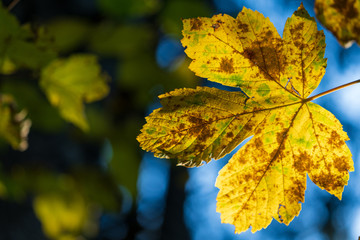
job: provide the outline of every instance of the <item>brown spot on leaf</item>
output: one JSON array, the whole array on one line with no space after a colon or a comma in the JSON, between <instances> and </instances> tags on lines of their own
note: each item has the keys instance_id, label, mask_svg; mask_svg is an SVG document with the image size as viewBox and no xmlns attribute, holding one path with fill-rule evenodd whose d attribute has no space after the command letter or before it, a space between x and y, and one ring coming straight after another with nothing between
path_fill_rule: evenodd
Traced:
<instances>
[{"instance_id":1,"label":"brown spot on leaf","mask_svg":"<svg viewBox=\"0 0 360 240\"><path fill-rule=\"evenodd\" d=\"M201 125L205 123L207 121L203 119L198 116L189 116L188 119L189 122L196 125Z\"/></svg>"},{"instance_id":2,"label":"brown spot on leaf","mask_svg":"<svg viewBox=\"0 0 360 240\"><path fill-rule=\"evenodd\" d=\"M331 133L331 137L328 140L328 144L337 147L335 148L340 148L345 144L343 140L342 140L340 136L337 132L333 130Z\"/></svg>"},{"instance_id":3,"label":"brown spot on leaf","mask_svg":"<svg viewBox=\"0 0 360 240\"><path fill-rule=\"evenodd\" d=\"M196 144L194 147L194 151L198 153L199 152L205 151L204 150L206 147L206 145L204 144L199 143L201 144Z\"/></svg>"},{"instance_id":4,"label":"brown spot on leaf","mask_svg":"<svg viewBox=\"0 0 360 240\"><path fill-rule=\"evenodd\" d=\"M258 149L259 148L263 147L264 144L263 143L260 139L261 138L256 138L255 141L255 145Z\"/></svg>"},{"instance_id":5,"label":"brown spot on leaf","mask_svg":"<svg viewBox=\"0 0 360 240\"><path fill-rule=\"evenodd\" d=\"M350 168L349 164L348 166L347 158L346 157L342 157L340 158L335 158L334 161L334 166L337 170L341 172L344 171L348 171Z\"/></svg>"},{"instance_id":6,"label":"brown spot on leaf","mask_svg":"<svg viewBox=\"0 0 360 240\"><path fill-rule=\"evenodd\" d=\"M266 32L266 36L267 38L271 38L273 36L273 32L269 30L269 31Z\"/></svg>"},{"instance_id":7,"label":"brown spot on leaf","mask_svg":"<svg viewBox=\"0 0 360 240\"><path fill-rule=\"evenodd\" d=\"M353 27L352 31L355 33L360 33L360 26L355 24Z\"/></svg>"},{"instance_id":8,"label":"brown spot on leaf","mask_svg":"<svg viewBox=\"0 0 360 240\"><path fill-rule=\"evenodd\" d=\"M244 33L245 33L249 32L249 28L247 24L243 24L243 23L239 21L237 26L238 26L239 29Z\"/></svg>"},{"instance_id":9,"label":"brown spot on leaf","mask_svg":"<svg viewBox=\"0 0 360 240\"><path fill-rule=\"evenodd\" d=\"M226 135L227 138L233 138L234 134L232 132L228 132Z\"/></svg>"},{"instance_id":10,"label":"brown spot on leaf","mask_svg":"<svg viewBox=\"0 0 360 240\"><path fill-rule=\"evenodd\" d=\"M253 50L249 49L245 49L243 53L243 55L244 57L249 59L252 60L255 58L255 52Z\"/></svg>"},{"instance_id":11,"label":"brown spot on leaf","mask_svg":"<svg viewBox=\"0 0 360 240\"><path fill-rule=\"evenodd\" d=\"M252 128L254 127L254 124L247 123L243 128L245 131L249 131L253 129Z\"/></svg>"},{"instance_id":12,"label":"brown spot on leaf","mask_svg":"<svg viewBox=\"0 0 360 240\"><path fill-rule=\"evenodd\" d=\"M200 134L198 137L198 140L202 142L206 142L207 140L208 139L213 136L216 131L216 129L210 129L208 125L204 125Z\"/></svg>"},{"instance_id":13,"label":"brown spot on leaf","mask_svg":"<svg viewBox=\"0 0 360 240\"><path fill-rule=\"evenodd\" d=\"M308 153L304 152L303 152L299 154L301 155L295 157L294 162L294 168L299 172L304 172L308 170L309 170L309 168L310 164L309 164L311 160L311 157Z\"/></svg>"},{"instance_id":14,"label":"brown spot on leaf","mask_svg":"<svg viewBox=\"0 0 360 240\"><path fill-rule=\"evenodd\" d=\"M339 188L343 188L346 183L346 181L339 177L336 177L332 175L325 171L324 171L318 175L314 176L313 177L312 179L315 184L324 188L328 191L332 191Z\"/></svg>"},{"instance_id":15,"label":"brown spot on leaf","mask_svg":"<svg viewBox=\"0 0 360 240\"><path fill-rule=\"evenodd\" d=\"M217 20L216 23L215 22L212 26L213 29L214 27L214 31L218 29L221 25L223 23L225 23L223 21L219 20Z\"/></svg>"},{"instance_id":16,"label":"brown spot on leaf","mask_svg":"<svg viewBox=\"0 0 360 240\"><path fill-rule=\"evenodd\" d=\"M304 26L304 22L301 22L297 24L292 28L290 29L290 33L291 33L294 44L297 48L302 49L305 47L303 43L303 35L302 37Z\"/></svg>"},{"instance_id":17,"label":"brown spot on leaf","mask_svg":"<svg viewBox=\"0 0 360 240\"><path fill-rule=\"evenodd\" d=\"M359 14L358 10L355 7L355 1L357 0L334 0L334 3L330 6L338 10L341 14L345 16L345 19L350 19L357 18Z\"/></svg>"},{"instance_id":18,"label":"brown spot on leaf","mask_svg":"<svg viewBox=\"0 0 360 240\"><path fill-rule=\"evenodd\" d=\"M191 31L195 30L195 31L200 29L202 25L202 21L198 18L192 18L194 19L190 19L191 29L190 29Z\"/></svg>"},{"instance_id":19,"label":"brown spot on leaf","mask_svg":"<svg viewBox=\"0 0 360 240\"><path fill-rule=\"evenodd\" d=\"M325 125L321 123L319 123L318 126L320 130L320 131L325 132L327 131L327 129L326 125ZM311 113L311 118L313 118L312 115Z\"/></svg>"},{"instance_id":20,"label":"brown spot on leaf","mask_svg":"<svg viewBox=\"0 0 360 240\"><path fill-rule=\"evenodd\" d=\"M234 73L234 69L233 64L234 66L233 60L232 58L228 59L230 58L225 57L221 59L220 67L220 71L222 72L229 73L229 74Z\"/></svg>"},{"instance_id":21,"label":"brown spot on leaf","mask_svg":"<svg viewBox=\"0 0 360 240\"><path fill-rule=\"evenodd\" d=\"M246 182L247 182L254 176L250 174L246 174L245 176L244 174L244 178Z\"/></svg>"},{"instance_id":22,"label":"brown spot on leaf","mask_svg":"<svg viewBox=\"0 0 360 240\"><path fill-rule=\"evenodd\" d=\"M179 129L182 130L185 128L185 124L183 123L182 122L179 126Z\"/></svg>"},{"instance_id":23,"label":"brown spot on leaf","mask_svg":"<svg viewBox=\"0 0 360 240\"><path fill-rule=\"evenodd\" d=\"M281 144L281 143L283 140L283 134L280 132L279 131L276 135L276 139L279 144Z\"/></svg>"},{"instance_id":24,"label":"brown spot on leaf","mask_svg":"<svg viewBox=\"0 0 360 240\"><path fill-rule=\"evenodd\" d=\"M214 27L214 31L218 29L220 26L217 22L216 24L213 24L212 27L213 29Z\"/></svg>"},{"instance_id":25,"label":"brown spot on leaf","mask_svg":"<svg viewBox=\"0 0 360 240\"><path fill-rule=\"evenodd\" d=\"M293 186L290 189L286 191L287 193L286 195L290 198L290 202L300 202L298 201L304 202L304 195L305 187L304 183L300 180L296 180L293 182ZM305 176L304 177L305 179Z\"/></svg>"}]
</instances>

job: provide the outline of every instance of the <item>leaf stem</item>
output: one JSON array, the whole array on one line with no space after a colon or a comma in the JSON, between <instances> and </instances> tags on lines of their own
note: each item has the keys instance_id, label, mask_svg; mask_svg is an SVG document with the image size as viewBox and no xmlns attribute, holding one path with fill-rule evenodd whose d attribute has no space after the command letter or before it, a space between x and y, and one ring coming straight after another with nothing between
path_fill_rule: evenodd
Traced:
<instances>
[{"instance_id":1,"label":"leaf stem","mask_svg":"<svg viewBox=\"0 0 360 240\"><path fill-rule=\"evenodd\" d=\"M353 81L349 83L336 87L326 91L313 96L305 99L304 100L303 102L308 102L323 96L336 91L344 88L355 84L360 83L360 79Z\"/></svg>"}]
</instances>

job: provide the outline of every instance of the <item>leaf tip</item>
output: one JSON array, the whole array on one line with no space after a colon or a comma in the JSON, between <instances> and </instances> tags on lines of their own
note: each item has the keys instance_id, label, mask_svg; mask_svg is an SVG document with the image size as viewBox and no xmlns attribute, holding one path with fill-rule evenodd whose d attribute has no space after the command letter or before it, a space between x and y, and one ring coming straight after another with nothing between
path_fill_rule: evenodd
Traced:
<instances>
[{"instance_id":1,"label":"leaf tip","mask_svg":"<svg viewBox=\"0 0 360 240\"><path fill-rule=\"evenodd\" d=\"M301 2L299 7L298 10L302 9L306 9L305 8L303 4L303 2Z\"/></svg>"},{"instance_id":2,"label":"leaf tip","mask_svg":"<svg viewBox=\"0 0 360 240\"><path fill-rule=\"evenodd\" d=\"M302 2L301 2L300 6L298 8L294 13L295 16L297 16L311 20L315 21L315 19L309 15L308 11L305 8Z\"/></svg>"}]
</instances>

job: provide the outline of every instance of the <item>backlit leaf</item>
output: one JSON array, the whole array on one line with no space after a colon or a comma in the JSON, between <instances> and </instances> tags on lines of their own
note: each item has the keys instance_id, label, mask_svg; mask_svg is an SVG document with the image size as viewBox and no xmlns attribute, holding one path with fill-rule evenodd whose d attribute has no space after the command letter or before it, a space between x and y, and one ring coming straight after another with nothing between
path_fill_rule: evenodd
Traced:
<instances>
[{"instance_id":1,"label":"backlit leaf","mask_svg":"<svg viewBox=\"0 0 360 240\"><path fill-rule=\"evenodd\" d=\"M205 87L199 87L195 89L179 89L169 93L159 96L161 102L164 107L156 110L149 116L146 119L149 124L146 124L142 130L143 134L139 135L138 140L144 150L153 151L158 157L177 158L180 165L191 167L202 165L202 161L210 162L211 158L219 159L228 153L245 139L253 134L254 126L258 125L265 117L266 112L262 111L258 112L254 111L260 105L250 100L246 103L247 97L240 92L231 92Z\"/></svg>"},{"instance_id":2,"label":"backlit leaf","mask_svg":"<svg viewBox=\"0 0 360 240\"><path fill-rule=\"evenodd\" d=\"M66 59L57 59L50 63L47 67L42 70L40 84L47 96L51 104L59 109L61 116L65 119L73 123L84 130L88 130L88 124L86 120L84 109L84 103L90 103L101 99L108 94L109 90L107 83L107 79L105 75L101 73L101 70L95 56L82 54L80 55L74 55Z\"/></svg>"},{"instance_id":3,"label":"backlit leaf","mask_svg":"<svg viewBox=\"0 0 360 240\"><path fill-rule=\"evenodd\" d=\"M352 42L355 41L360 45L360 0L315 0L315 9L316 15L320 22L329 30L336 36L341 45L347 47L351 46Z\"/></svg>"},{"instance_id":4,"label":"backlit leaf","mask_svg":"<svg viewBox=\"0 0 360 240\"><path fill-rule=\"evenodd\" d=\"M6 95L0 94L0 137L10 143L13 148L21 151L26 150L27 146L28 146L27 141L27 136L31 125L31 121L26 118L26 113L24 110L19 112L17 111L15 102L10 95Z\"/></svg>"},{"instance_id":5,"label":"backlit leaf","mask_svg":"<svg viewBox=\"0 0 360 240\"><path fill-rule=\"evenodd\" d=\"M179 89L160 96L162 108L156 110L146 118L147 121L137 139L144 150L154 152L156 156L177 159L180 165L190 167L199 166L202 162L220 158L230 152L246 138L252 136L251 140L242 147L219 173L216 184L219 189L217 209L221 214L222 222L234 224L236 233L244 232L251 226L253 232L267 227L273 218L282 223L289 224L293 218L299 214L306 187L306 175L321 188L341 199L343 190L349 178L349 172L354 170L350 152L345 142L348 138L339 121L329 112L320 106L311 102L309 96L320 82L325 72L326 62L324 58L325 46L325 37L322 31L318 31L315 20L309 16L302 4L286 22L282 39L270 21L258 12L244 8L235 19L227 15L220 14L210 18L184 19L183 42L186 54L193 60L189 68L199 76L224 85L241 88L241 91L232 92L205 87L199 87L195 89Z\"/></svg>"}]
</instances>

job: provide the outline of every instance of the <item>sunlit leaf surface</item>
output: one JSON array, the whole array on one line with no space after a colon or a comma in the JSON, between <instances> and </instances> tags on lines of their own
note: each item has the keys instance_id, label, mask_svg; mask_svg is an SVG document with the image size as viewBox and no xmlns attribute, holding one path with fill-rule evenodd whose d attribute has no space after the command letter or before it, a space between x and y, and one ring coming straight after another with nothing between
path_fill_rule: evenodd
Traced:
<instances>
[{"instance_id":1,"label":"sunlit leaf surface","mask_svg":"<svg viewBox=\"0 0 360 240\"><path fill-rule=\"evenodd\" d=\"M350 152L345 142L348 138L339 121L328 111L307 99L320 82L325 72L326 62L324 58L325 46L325 37L322 31L318 31L316 22L301 5L286 22L282 39L270 21L258 12L244 8L235 19L225 14L216 15L211 18L184 19L183 42L186 54L193 60L189 68L199 76L224 85L241 88L242 91L233 92L204 87L193 89L179 89L160 96L162 108L156 110L146 118L147 122L138 137L141 147L145 150L154 152L156 156L177 159L180 165L191 167L199 166L204 162L223 157L248 137L254 137L232 157L227 165L220 172L215 185L219 188L217 209L221 214L222 222L234 224L236 233L246 231L251 225L253 233L268 226L273 218L282 223L289 224L300 212L306 187L306 175L321 188L341 199L342 193L349 177L349 172L354 170Z\"/></svg>"}]
</instances>

